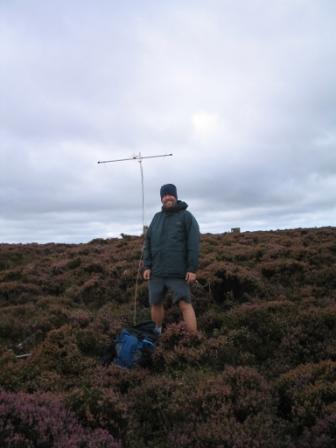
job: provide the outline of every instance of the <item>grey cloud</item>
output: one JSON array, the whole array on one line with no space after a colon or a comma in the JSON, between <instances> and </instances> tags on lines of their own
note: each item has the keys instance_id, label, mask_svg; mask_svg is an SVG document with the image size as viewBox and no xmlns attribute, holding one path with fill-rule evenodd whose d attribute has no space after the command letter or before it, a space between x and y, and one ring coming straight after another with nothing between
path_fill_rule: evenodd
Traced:
<instances>
[{"instance_id":1,"label":"grey cloud","mask_svg":"<svg viewBox=\"0 0 336 448\"><path fill-rule=\"evenodd\" d=\"M332 1L236 2L210 0L206 6L201 1L160 4L149 1L120 4L103 1L94 6L87 2L60 2L56 5L36 0L30 0L24 4L16 1L0 5L0 91L2 100L0 106L0 241L86 241L95 237L138 232L141 227L141 196L139 164L133 161L121 164L97 165L97 160L128 157L140 152L145 155L174 152L174 158L144 161L147 222L160 207L159 188L163 182L176 182L181 198L190 203L190 208L206 231L222 231L238 224L247 229L324 225L335 225L336 129L334 118L336 59L334 16L336 4Z\"/></svg>"}]
</instances>

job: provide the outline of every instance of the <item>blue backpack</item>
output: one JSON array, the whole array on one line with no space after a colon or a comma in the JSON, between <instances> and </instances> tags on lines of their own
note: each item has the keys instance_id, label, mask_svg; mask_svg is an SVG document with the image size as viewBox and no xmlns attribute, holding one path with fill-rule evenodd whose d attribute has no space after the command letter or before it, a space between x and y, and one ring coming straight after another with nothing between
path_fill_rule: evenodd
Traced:
<instances>
[{"instance_id":1,"label":"blue backpack","mask_svg":"<svg viewBox=\"0 0 336 448\"><path fill-rule=\"evenodd\" d=\"M155 349L158 334L155 330L155 323L152 321L146 321L135 326L121 330L114 343L110 346L109 351L103 358L103 365L107 365L112 361L117 365L124 368L132 368L138 365L145 367L151 364L151 356ZM113 357L111 356L111 352L113 352Z\"/></svg>"}]
</instances>

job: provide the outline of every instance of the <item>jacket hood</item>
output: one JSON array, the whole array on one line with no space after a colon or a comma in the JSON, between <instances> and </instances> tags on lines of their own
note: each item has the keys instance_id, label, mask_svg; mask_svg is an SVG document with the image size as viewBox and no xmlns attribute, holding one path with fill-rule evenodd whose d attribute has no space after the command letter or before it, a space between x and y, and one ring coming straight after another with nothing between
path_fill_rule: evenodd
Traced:
<instances>
[{"instance_id":1,"label":"jacket hood","mask_svg":"<svg viewBox=\"0 0 336 448\"><path fill-rule=\"evenodd\" d=\"M167 209L162 206L162 211L167 213L171 213L176 212L187 209L188 205L186 202L179 200L178 199L175 205L175 206L168 209Z\"/></svg>"}]
</instances>

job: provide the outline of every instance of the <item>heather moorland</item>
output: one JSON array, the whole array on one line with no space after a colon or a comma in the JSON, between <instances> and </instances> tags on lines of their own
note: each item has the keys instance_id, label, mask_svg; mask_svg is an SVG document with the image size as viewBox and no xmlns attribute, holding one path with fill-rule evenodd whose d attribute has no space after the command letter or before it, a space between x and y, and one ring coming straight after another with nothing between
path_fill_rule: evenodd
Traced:
<instances>
[{"instance_id":1,"label":"heather moorland","mask_svg":"<svg viewBox=\"0 0 336 448\"><path fill-rule=\"evenodd\" d=\"M181 323L178 308L171 306L171 298L167 297L167 315L164 330L150 365L129 370L112 365L105 368L99 358L123 326L132 324L137 271L143 242L141 237L124 235L114 239L97 239L85 244L0 244L0 447L119 448L204 448L327 448L336 446L336 227L202 235L199 280L192 288L199 329L197 334L189 334ZM137 322L149 319L147 283L140 279L137 290Z\"/></svg>"}]
</instances>

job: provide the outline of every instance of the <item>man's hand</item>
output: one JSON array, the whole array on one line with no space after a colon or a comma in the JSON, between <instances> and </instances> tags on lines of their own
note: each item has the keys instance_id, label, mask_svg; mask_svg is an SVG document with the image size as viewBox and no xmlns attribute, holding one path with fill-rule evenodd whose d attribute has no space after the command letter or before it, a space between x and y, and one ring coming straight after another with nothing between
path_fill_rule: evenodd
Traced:
<instances>
[{"instance_id":1,"label":"man's hand","mask_svg":"<svg viewBox=\"0 0 336 448\"><path fill-rule=\"evenodd\" d=\"M150 269L146 269L143 274L144 281L145 280L149 280L151 275L151 271Z\"/></svg>"},{"instance_id":2,"label":"man's hand","mask_svg":"<svg viewBox=\"0 0 336 448\"><path fill-rule=\"evenodd\" d=\"M196 274L191 272L187 272L185 279L186 280L188 284L190 284L196 281Z\"/></svg>"}]
</instances>

